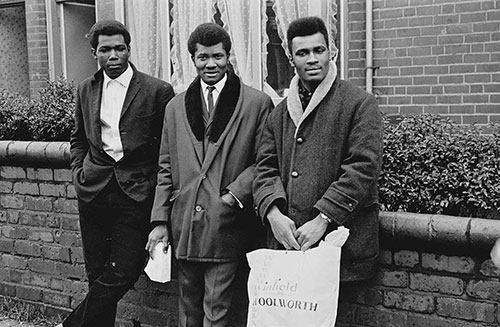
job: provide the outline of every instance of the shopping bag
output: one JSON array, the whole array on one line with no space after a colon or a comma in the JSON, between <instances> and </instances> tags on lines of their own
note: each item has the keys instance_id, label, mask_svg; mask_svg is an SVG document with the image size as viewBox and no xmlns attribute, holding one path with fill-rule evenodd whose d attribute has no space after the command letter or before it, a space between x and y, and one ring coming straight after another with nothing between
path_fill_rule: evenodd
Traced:
<instances>
[{"instance_id":1,"label":"shopping bag","mask_svg":"<svg viewBox=\"0 0 500 327\"><path fill-rule=\"evenodd\" d=\"M144 270L145 272L152 281L163 283L167 282L171 280L171 246L168 246L168 249L166 253L163 250L164 246L163 242L158 242L153 250L153 258L149 257L147 264Z\"/></svg>"},{"instance_id":2,"label":"shopping bag","mask_svg":"<svg viewBox=\"0 0 500 327\"><path fill-rule=\"evenodd\" d=\"M256 250L247 254L250 270L248 282L249 308L248 312L247 327L333 327L336 321L339 287L341 248L348 236L348 229L339 226L339 229L330 233L318 247L305 251L287 251L263 249Z\"/></svg>"}]
</instances>

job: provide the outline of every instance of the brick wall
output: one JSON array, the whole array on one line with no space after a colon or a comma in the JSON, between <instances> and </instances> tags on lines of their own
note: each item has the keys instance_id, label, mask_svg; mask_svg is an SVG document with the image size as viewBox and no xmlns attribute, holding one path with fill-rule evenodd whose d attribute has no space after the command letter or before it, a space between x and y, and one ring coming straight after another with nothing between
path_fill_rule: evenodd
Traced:
<instances>
[{"instance_id":1,"label":"brick wall","mask_svg":"<svg viewBox=\"0 0 500 327\"><path fill-rule=\"evenodd\" d=\"M25 0L26 16L26 23L28 50L29 73L30 89L30 96L34 98L38 97L40 88L46 87L49 76L48 50L47 35L46 15L45 0Z\"/></svg>"},{"instance_id":2,"label":"brick wall","mask_svg":"<svg viewBox=\"0 0 500 327\"><path fill-rule=\"evenodd\" d=\"M488 259L489 250L496 238L500 237L500 221L443 216L395 213L381 213L382 264L379 275L370 282L341 286L337 327L420 327L450 327L454 326L481 327L498 326L500 322L500 273ZM69 145L64 142L26 142L0 141L0 297L7 297L36 304L48 314L66 314L81 301L87 289L79 229L76 194L71 183L71 173L68 167ZM166 284L153 283L144 275L119 303L117 326L131 327L139 321L143 327L172 327L177 325L177 285L175 280ZM245 327L247 300L245 281L248 272L244 267L238 276L236 302L232 316L233 327Z\"/></svg>"},{"instance_id":3,"label":"brick wall","mask_svg":"<svg viewBox=\"0 0 500 327\"><path fill-rule=\"evenodd\" d=\"M374 74L374 91L378 96L380 107L385 113L437 113L452 117L455 121L466 124L473 123L484 124L500 120L500 0L373 0L374 66L378 67ZM360 86L365 86L365 0L349 0L349 79Z\"/></svg>"}]
</instances>

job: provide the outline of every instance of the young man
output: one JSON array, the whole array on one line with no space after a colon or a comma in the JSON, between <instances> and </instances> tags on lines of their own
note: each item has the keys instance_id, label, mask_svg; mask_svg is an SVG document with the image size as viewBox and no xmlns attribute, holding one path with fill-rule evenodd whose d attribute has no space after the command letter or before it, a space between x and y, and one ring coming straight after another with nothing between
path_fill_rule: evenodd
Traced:
<instances>
[{"instance_id":1,"label":"young man","mask_svg":"<svg viewBox=\"0 0 500 327\"><path fill-rule=\"evenodd\" d=\"M88 36L93 57L98 61L101 69L79 85L75 113L75 126L71 136L71 164L74 185L77 192L84 257L90 287L85 298L63 322L63 327L82 326L114 326L117 303L134 284L142 271L147 254L144 250L150 226L149 221L157 172L160 138L165 107L174 94L171 86L165 82L140 72L129 62L130 46L130 35L125 26L116 21L100 21L91 28Z\"/></svg>"},{"instance_id":2,"label":"young man","mask_svg":"<svg viewBox=\"0 0 500 327\"><path fill-rule=\"evenodd\" d=\"M179 327L229 326L227 314L231 301L233 280L251 234L249 230L257 219L253 211L252 184L255 174L255 159L262 129L272 106L271 99L263 93L243 84L228 68L231 45L230 37L221 27L211 22L196 27L188 41L188 48L197 71L198 76L185 92L175 97L167 106L163 131L159 162L158 184L152 214L152 221L156 226L150 234L147 249L151 252L160 240L165 246L169 241L178 260L179 306Z\"/></svg>"},{"instance_id":3,"label":"young man","mask_svg":"<svg viewBox=\"0 0 500 327\"><path fill-rule=\"evenodd\" d=\"M375 272L375 265L379 254L378 229L377 180L381 164L382 138L381 117L374 97L355 86L337 78L336 67L330 56L327 31L324 23L319 17L308 17L293 21L288 28L287 35L291 63L297 75L292 79L287 99L281 102L269 116L262 138L262 144L258 153L256 178L254 182L254 193L256 208L268 229L268 247L276 249L291 249L304 251L316 245L328 233L342 224L350 229L350 236L342 249L341 281L352 281L370 278Z\"/></svg>"}]
</instances>

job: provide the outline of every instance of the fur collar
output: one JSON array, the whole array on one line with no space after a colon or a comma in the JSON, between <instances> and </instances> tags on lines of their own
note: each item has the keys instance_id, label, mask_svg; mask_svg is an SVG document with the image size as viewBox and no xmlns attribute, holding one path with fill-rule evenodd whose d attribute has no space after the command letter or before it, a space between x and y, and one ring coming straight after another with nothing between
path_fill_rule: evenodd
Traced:
<instances>
[{"instance_id":1,"label":"fur collar","mask_svg":"<svg viewBox=\"0 0 500 327\"><path fill-rule=\"evenodd\" d=\"M330 65L328 73L315 90L309 103L305 110L302 109L302 105L299 96L299 92L298 85L300 76L296 75L291 79L287 102L287 108L290 116L296 127L296 134L301 124L307 117L321 102L330 90L337 76L337 68L334 61L330 61Z\"/></svg>"},{"instance_id":2,"label":"fur collar","mask_svg":"<svg viewBox=\"0 0 500 327\"><path fill-rule=\"evenodd\" d=\"M240 81L238 77L229 71L227 73L228 78L225 85L220 94L216 105L211 129L210 130L209 141L216 143L228 123L234 111L240 95ZM185 95L185 105L188 122L195 136L198 141L203 141L204 137L204 128L202 99L200 93L201 82L198 76L188 88Z\"/></svg>"}]
</instances>

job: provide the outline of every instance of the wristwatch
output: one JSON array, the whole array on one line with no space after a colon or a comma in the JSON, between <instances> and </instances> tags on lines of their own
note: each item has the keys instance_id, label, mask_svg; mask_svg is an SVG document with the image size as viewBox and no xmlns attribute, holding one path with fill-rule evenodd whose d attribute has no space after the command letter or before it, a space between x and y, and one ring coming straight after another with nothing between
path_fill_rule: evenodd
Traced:
<instances>
[{"instance_id":1,"label":"wristwatch","mask_svg":"<svg viewBox=\"0 0 500 327\"><path fill-rule=\"evenodd\" d=\"M329 223L333 222L332 221L329 217L324 214L320 212L320 217L325 220Z\"/></svg>"}]
</instances>

